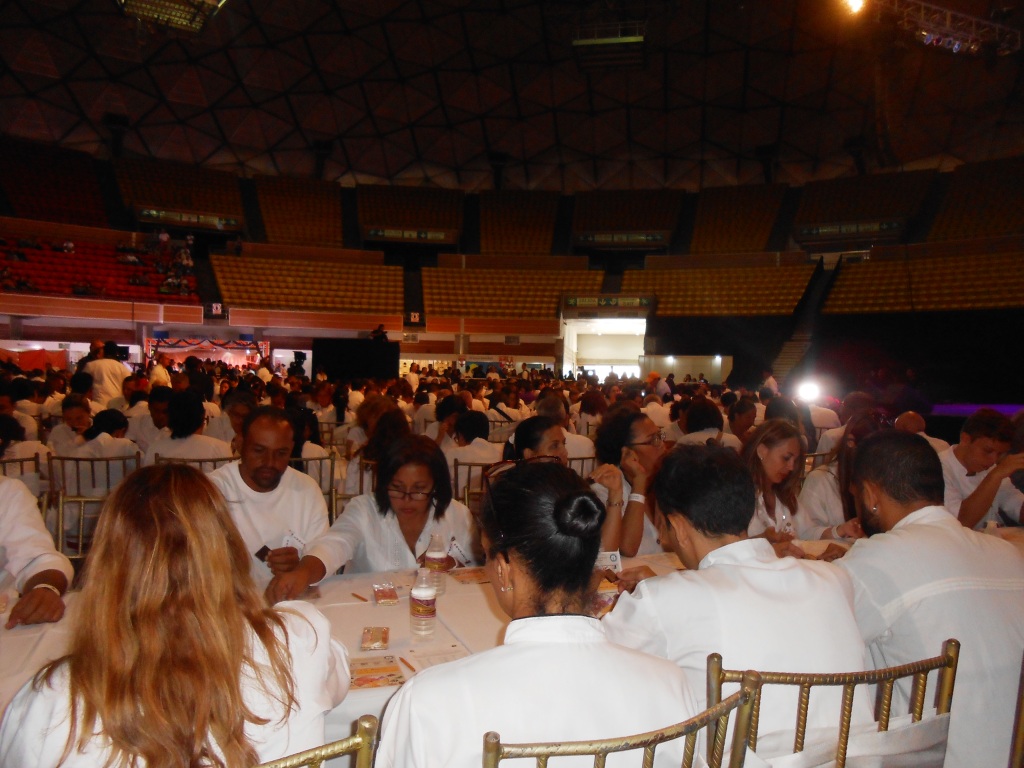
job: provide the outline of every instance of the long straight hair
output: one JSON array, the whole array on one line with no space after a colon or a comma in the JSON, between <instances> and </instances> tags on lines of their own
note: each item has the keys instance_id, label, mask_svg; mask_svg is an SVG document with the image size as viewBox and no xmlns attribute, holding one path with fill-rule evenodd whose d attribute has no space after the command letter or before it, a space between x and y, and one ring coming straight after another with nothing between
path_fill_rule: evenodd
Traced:
<instances>
[{"instance_id":1,"label":"long straight hair","mask_svg":"<svg viewBox=\"0 0 1024 768\"><path fill-rule=\"evenodd\" d=\"M798 427L785 419L770 419L763 422L755 431L743 448L742 456L753 477L758 491L763 495L772 490L776 498L789 510L791 515L796 515L798 490L802 479L805 454L800 440L801 434ZM781 483L774 486L768 481L757 453L757 447L762 444L771 449L790 439L797 440L798 450L795 470Z\"/></svg>"},{"instance_id":2,"label":"long straight hair","mask_svg":"<svg viewBox=\"0 0 1024 768\"><path fill-rule=\"evenodd\" d=\"M69 653L41 670L34 681L38 689L64 667L68 671L71 706L71 727L63 759L99 736L109 742L109 757L103 767L194 768L201 766L236 768L258 764L258 755L244 733L246 723L265 724L271 721L247 707L242 690L243 677L253 678L280 705L282 721L295 705L286 630L280 615L267 606L249 573L250 557L218 491L200 471L183 465L165 464L141 468L125 479L103 505L80 599L80 619L73 627ZM264 647L269 663L257 663L256 645Z\"/></svg>"}]
</instances>

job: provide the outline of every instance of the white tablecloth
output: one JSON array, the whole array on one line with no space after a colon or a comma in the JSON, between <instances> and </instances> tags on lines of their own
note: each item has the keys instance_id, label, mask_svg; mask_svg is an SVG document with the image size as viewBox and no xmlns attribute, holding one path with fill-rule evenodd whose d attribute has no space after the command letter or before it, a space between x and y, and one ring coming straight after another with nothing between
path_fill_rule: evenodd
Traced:
<instances>
[{"instance_id":1,"label":"white tablecloth","mask_svg":"<svg viewBox=\"0 0 1024 768\"><path fill-rule=\"evenodd\" d=\"M437 598L438 622L433 636L425 639L414 639L410 631L408 594L416 572L410 571L330 577L319 585L320 597L310 600L330 620L333 636L345 645L351 658L391 655L403 658L418 669L444 654L474 654L500 645L509 618L501 611L490 584L462 584L450 575L447 579L447 590ZM67 612L61 623L6 629L1 628L17 595L8 589L8 605L0 618L0 710L4 709L17 692L42 665L66 652L71 624L77 612L76 593L66 596ZM397 686L353 689L326 718L326 739L331 741L352 735L356 719L365 713L380 717ZM388 627L390 631L390 649L382 651L360 651L362 629L367 626ZM665 573L680 565L673 555L652 555L624 561L625 567L647 563L656 573ZM399 604L394 606L377 606L373 600L373 584L391 580L398 588ZM413 673L403 665L401 669L406 678ZM332 766L341 766L341 761L331 761Z\"/></svg>"}]
</instances>

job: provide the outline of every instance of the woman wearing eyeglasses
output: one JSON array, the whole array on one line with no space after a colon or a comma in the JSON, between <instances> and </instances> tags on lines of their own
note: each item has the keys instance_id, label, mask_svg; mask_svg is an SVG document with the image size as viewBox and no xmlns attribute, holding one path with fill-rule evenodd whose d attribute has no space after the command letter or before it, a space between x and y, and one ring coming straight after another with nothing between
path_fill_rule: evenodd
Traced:
<instances>
[{"instance_id":1,"label":"woman wearing eyeglasses","mask_svg":"<svg viewBox=\"0 0 1024 768\"><path fill-rule=\"evenodd\" d=\"M472 518L467 506L453 499L449 471L443 452L431 438L411 435L394 441L379 461L376 486L373 492L352 499L330 529L315 540L316 547L328 558L331 572L346 564L346 573L378 572L414 568L422 560L432 534L438 533L449 546L448 553L452 566L474 562L475 538ZM278 575L268 587L267 595L274 600L292 599L323 578L329 567L318 558L307 554L295 570Z\"/></svg>"},{"instance_id":2,"label":"woman wearing eyeglasses","mask_svg":"<svg viewBox=\"0 0 1024 768\"><path fill-rule=\"evenodd\" d=\"M605 510L581 478L558 462L526 460L492 477L480 517L489 579L500 607L512 620L505 632L504 644L482 653L421 671L403 685L390 702L383 721L382 737L376 760L378 768L436 766L468 768L481 765L483 733L494 730L507 742L589 740L645 732L684 720L699 711L684 674L676 664L612 644L607 639L601 622L586 615L593 593L591 585ZM681 764L681 739L658 746L655 767ZM626 752L608 756L609 768L637 763L637 753Z\"/></svg>"},{"instance_id":3,"label":"woman wearing eyeglasses","mask_svg":"<svg viewBox=\"0 0 1024 768\"><path fill-rule=\"evenodd\" d=\"M608 518L602 531L602 551L617 551L624 556L630 557L640 554L650 554L662 551L652 509L646 502L647 484L665 450L664 433L653 421L633 406L620 406L609 410L598 430L595 441L595 450L599 465L589 476L595 482L594 491L608 509Z\"/></svg>"}]
</instances>

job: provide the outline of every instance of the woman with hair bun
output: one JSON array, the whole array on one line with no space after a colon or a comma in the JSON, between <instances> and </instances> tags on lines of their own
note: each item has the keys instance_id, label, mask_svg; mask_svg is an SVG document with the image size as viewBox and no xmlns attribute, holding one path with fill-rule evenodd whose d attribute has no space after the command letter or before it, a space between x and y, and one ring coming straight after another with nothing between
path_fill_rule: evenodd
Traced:
<instances>
[{"instance_id":1,"label":"woman with hair bun","mask_svg":"<svg viewBox=\"0 0 1024 768\"><path fill-rule=\"evenodd\" d=\"M106 500L86 567L84 587L74 608L67 655L47 665L13 698L0 727L0 765L78 768L100 766L245 768L325 743L324 716L344 698L349 686L347 653L331 636L328 620L309 604L297 602L270 608L250 575L251 558L220 493L201 471L181 464L161 464L141 469L129 475Z\"/></svg>"},{"instance_id":2,"label":"woman with hair bun","mask_svg":"<svg viewBox=\"0 0 1024 768\"><path fill-rule=\"evenodd\" d=\"M480 515L489 579L501 609L512 618L501 646L467 658L426 669L407 682L392 699L385 714L376 765L380 768L444 765L450 768L476 768L482 761L482 735L496 730L505 742L588 740L639 733L665 727L699 713L693 695L678 665L609 643L601 622L587 615L593 592L594 567L600 544L605 508L580 477L556 461L524 461L492 477ZM677 740L658 747L655 766L680 765L682 742ZM616 753L608 757L609 768L637 763L637 754ZM608 706L608 691L630 706Z\"/></svg>"}]
</instances>

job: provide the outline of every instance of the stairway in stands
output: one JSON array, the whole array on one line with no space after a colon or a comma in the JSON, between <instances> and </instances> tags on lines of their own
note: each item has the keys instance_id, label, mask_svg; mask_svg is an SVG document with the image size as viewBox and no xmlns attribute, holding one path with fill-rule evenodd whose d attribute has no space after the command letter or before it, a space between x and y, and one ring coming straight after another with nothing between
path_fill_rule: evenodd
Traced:
<instances>
[{"instance_id":1,"label":"stairway in stands","mask_svg":"<svg viewBox=\"0 0 1024 768\"><path fill-rule=\"evenodd\" d=\"M812 344L811 333L798 330L783 344L773 363L773 374L781 388L786 385L786 379L790 372L802 361Z\"/></svg>"}]
</instances>

